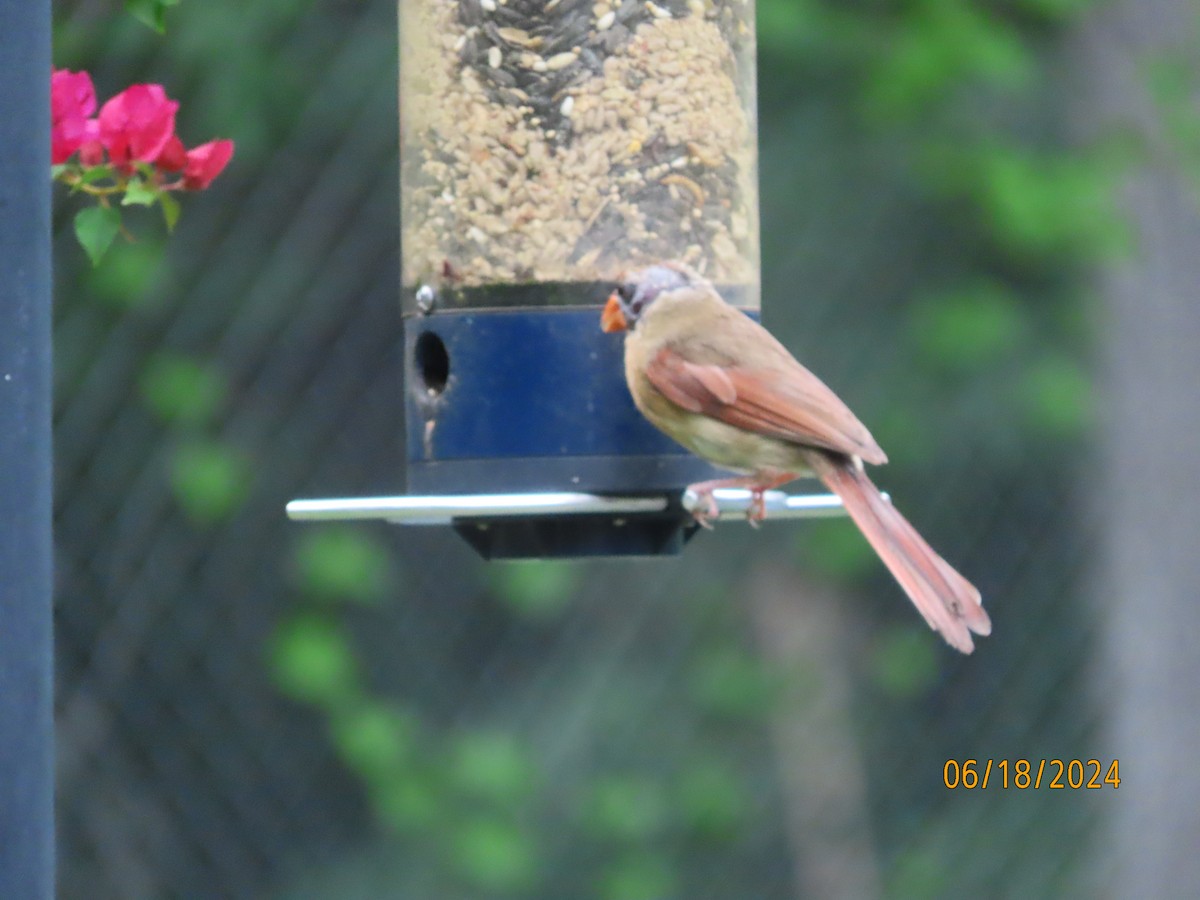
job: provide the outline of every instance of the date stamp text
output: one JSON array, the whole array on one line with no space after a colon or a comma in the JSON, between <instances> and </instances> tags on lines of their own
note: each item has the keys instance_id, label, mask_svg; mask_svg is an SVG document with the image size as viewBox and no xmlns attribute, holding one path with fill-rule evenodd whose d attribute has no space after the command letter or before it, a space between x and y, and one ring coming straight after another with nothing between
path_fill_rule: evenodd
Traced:
<instances>
[{"instance_id":1,"label":"date stamp text","mask_svg":"<svg viewBox=\"0 0 1200 900\"><path fill-rule=\"evenodd\" d=\"M949 790L984 790L991 788L1026 790L1030 789L1071 790L1088 789L1092 790L1115 789L1120 787L1119 760L1115 759L1106 763L1096 759L982 759L968 758L962 760L948 759L943 768L943 784Z\"/></svg>"}]
</instances>

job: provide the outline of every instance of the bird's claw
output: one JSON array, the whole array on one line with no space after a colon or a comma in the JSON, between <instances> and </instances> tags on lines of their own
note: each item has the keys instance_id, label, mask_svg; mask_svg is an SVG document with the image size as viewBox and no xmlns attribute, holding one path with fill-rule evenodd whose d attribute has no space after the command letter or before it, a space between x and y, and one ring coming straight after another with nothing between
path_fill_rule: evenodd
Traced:
<instances>
[{"instance_id":1,"label":"bird's claw","mask_svg":"<svg viewBox=\"0 0 1200 900\"><path fill-rule=\"evenodd\" d=\"M692 510L692 516L697 525L707 530L714 530L713 520L719 518L719 508L713 496L711 491L697 492L696 501Z\"/></svg>"},{"instance_id":2,"label":"bird's claw","mask_svg":"<svg viewBox=\"0 0 1200 900\"><path fill-rule=\"evenodd\" d=\"M762 490L752 490L750 503L747 509L746 518L751 527L758 529L761 523L766 517L764 495Z\"/></svg>"}]
</instances>

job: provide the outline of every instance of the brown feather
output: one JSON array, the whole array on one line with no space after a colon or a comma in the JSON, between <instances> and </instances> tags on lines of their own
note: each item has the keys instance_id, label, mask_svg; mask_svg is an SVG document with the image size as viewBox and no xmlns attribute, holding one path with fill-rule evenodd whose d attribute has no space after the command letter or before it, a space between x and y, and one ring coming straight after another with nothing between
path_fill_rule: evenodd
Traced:
<instances>
[{"instance_id":1,"label":"brown feather","mask_svg":"<svg viewBox=\"0 0 1200 900\"><path fill-rule=\"evenodd\" d=\"M932 629L940 633L949 644L964 653L971 653L974 647L971 632L985 636L991 633L991 621L982 606L980 592L939 556L910 524L879 491L862 470L849 461L815 451L810 454L810 466L828 487L841 498L846 510Z\"/></svg>"},{"instance_id":2,"label":"brown feather","mask_svg":"<svg viewBox=\"0 0 1200 900\"><path fill-rule=\"evenodd\" d=\"M718 365L689 362L679 351L679 343L660 347L645 366L644 373L649 382L672 402L690 412L706 415L747 431L805 446L813 446L861 457L872 464L886 462L886 456L867 431L831 390L797 363L783 371L747 367L735 364Z\"/></svg>"}]
</instances>

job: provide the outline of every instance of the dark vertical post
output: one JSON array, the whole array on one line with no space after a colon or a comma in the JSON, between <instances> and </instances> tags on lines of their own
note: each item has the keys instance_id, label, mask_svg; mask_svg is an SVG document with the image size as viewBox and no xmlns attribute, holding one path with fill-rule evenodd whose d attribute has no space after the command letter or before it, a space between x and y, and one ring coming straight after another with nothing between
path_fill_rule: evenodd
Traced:
<instances>
[{"instance_id":1,"label":"dark vertical post","mask_svg":"<svg viewBox=\"0 0 1200 900\"><path fill-rule=\"evenodd\" d=\"M51 569L50 323L51 319L49 164L50 0L0 0L0 216L0 897L21 900L48 900L54 892Z\"/></svg>"}]
</instances>

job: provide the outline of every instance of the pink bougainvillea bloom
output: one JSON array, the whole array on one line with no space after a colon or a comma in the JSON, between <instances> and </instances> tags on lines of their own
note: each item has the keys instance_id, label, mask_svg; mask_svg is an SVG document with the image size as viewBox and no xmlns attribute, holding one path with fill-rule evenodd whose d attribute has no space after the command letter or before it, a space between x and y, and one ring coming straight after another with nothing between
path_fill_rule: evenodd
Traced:
<instances>
[{"instance_id":1,"label":"pink bougainvillea bloom","mask_svg":"<svg viewBox=\"0 0 1200 900\"><path fill-rule=\"evenodd\" d=\"M201 190L207 188L216 177L221 173L232 157L234 149L234 141L226 139L218 139L198 146L187 152L187 161L184 173L184 188L188 190Z\"/></svg>"},{"instance_id":2,"label":"pink bougainvillea bloom","mask_svg":"<svg viewBox=\"0 0 1200 900\"><path fill-rule=\"evenodd\" d=\"M132 161L154 162L174 134L175 116L179 103L168 99L162 85L142 84L131 86L105 103L98 114L100 141L107 151L111 162L120 167L128 167Z\"/></svg>"},{"instance_id":3,"label":"pink bougainvillea bloom","mask_svg":"<svg viewBox=\"0 0 1200 900\"><path fill-rule=\"evenodd\" d=\"M66 161L90 137L95 135L95 120L90 119L96 108L96 100L94 88L90 75L84 71L54 70L52 74L51 95L52 129L52 163L58 164Z\"/></svg>"},{"instance_id":4,"label":"pink bougainvillea bloom","mask_svg":"<svg viewBox=\"0 0 1200 900\"><path fill-rule=\"evenodd\" d=\"M54 70L52 74L51 95L52 118L56 122L72 116L87 118L95 112L96 100L94 88L91 77L86 71L74 72L67 70Z\"/></svg>"},{"instance_id":5,"label":"pink bougainvillea bloom","mask_svg":"<svg viewBox=\"0 0 1200 900\"><path fill-rule=\"evenodd\" d=\"M80 162L85 166L95 166L103 164L105 160L105 151L100 139L100 128L98 120L94 118L86 121L84 129L84 137L79 149Z\"/></svg>"},{"instance_id":6,"label":"pink bougainvillea bloom","mask_svg":"<svg viewBox=\"0 0 1200 900\"><path fill-rule=\"evenodd\" d=\"M188 160L186 151L182 142L177 136L172 136L154 161L155 165L160 169L167 172L179 172L185 168Z\"/></svg>"}]
</instances>

